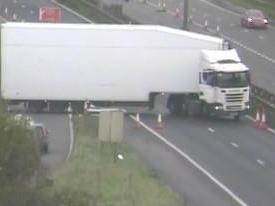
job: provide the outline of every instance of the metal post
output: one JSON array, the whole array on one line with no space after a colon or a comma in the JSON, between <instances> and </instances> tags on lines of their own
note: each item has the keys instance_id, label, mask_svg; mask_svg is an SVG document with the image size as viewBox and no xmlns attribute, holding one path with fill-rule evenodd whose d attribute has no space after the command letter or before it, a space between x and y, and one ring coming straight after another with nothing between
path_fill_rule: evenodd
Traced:
<instances>
[{"instance_id":1,"label":"metal post","mask_svg":"<svg viewBox=\"0 0 275 206\"><path fill-rule=\"evenodd\" d=\"M188 16L189 7L188 9L189 5L189 0L184 0L184 12L183 16L184 14L183 23L183 28L181 29L186 30L188 30L188 22L189 14Z\"/></svg>"}]
</instances>

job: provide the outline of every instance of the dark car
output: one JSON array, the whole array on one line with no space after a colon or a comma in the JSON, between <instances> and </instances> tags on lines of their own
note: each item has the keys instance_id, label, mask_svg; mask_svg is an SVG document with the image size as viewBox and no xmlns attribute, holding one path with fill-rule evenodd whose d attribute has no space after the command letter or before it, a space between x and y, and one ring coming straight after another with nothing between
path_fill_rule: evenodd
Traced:
<instances>
[{"instance_id":1,"label":"dark car","mask_svg":"<svg viewBox=\"0 0 275 206\"><path fill-rule=\"evenodd\" d=\"M40 123L31 123L31 125L35 140L37 140L37 143L41 152L44 153L48 153L49 148L48 143L49 136L48 135L48 131L44 125Z\"/></svg>"},{"instance_id":2,"label":"dark car","mask_svg":"<svg viewBox=\"0 0 275 206\"><path fill-rule=\"evenodd\" d=\"M268 24L268 20L267 19L261 10L252 9L250 10L245 11L241 17L241 26L248 28L259 28L266 29Z\"/></svg>"}]
</instances>

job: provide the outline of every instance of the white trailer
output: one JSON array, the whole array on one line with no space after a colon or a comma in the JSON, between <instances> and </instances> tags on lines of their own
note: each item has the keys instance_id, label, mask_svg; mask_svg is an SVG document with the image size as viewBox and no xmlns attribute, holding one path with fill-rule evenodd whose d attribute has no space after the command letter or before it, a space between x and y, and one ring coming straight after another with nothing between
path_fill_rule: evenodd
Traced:
<instances>
[{"instance_id":1,"label":"white trailer","mask_svg":"<svg viewBox=\"0 0 275 206\"><path fill-rule=\"evenodd\" d=\"M187 96L197 96L201 93L200 78L202 55L202 50L223 51L224 41L222 39L160 26L127 25L55 24L27 23L4 23L1 29L2 60L1 73L1 94L4 99L14 102L27 102L29 107L37 110L47 105L50 110L63 110L70 101L74 109L82 108L85 101L103 104L124 103L128 104L139 103L148 103L153 106L155 94L164 93L171 94L168 105L173 112L182 110L181 104L186 103Z\"/></svg>"}]
</instances>

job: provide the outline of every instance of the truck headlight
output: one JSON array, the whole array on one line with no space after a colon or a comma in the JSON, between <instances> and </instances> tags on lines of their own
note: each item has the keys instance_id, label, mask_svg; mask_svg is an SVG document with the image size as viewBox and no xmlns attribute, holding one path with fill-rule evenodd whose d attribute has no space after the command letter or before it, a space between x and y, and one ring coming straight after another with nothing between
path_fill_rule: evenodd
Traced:
<instances>
[{"instance_id":1,"label":"truck headlight","mask_svg":"<svg viewBox=\"0 0 275 206\"><path fill-rule=\"evenodd\" d=\"M214 109L217 111L219 110L223 110L223 105L218 103L214 105Z\"/></svg>"},{"instance_id":2,"label":"truck headlight","mask_svg":"<svg viewBox=\"0 0 275 206\"><path fill-rule=\"evenodd\" d=\"M250 23L254 20L251 18L246 19L249 21L247 22L251 22Z\"/></svg>"},{"instance_id":3,"label":"truck headlight","mask_svg":"<svg viewBox=\"0 0 275 206\"><path fill-rule=\"evenodd\" d=\"M250 109L250 103L249 102L245 102L245 107L248 109Z\"/></svg>"}]
</instances>

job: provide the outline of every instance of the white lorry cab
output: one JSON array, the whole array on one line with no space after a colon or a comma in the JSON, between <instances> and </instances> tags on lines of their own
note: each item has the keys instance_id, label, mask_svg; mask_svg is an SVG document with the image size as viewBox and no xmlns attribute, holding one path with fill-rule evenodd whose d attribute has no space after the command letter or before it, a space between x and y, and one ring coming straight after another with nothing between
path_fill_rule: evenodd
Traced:
<instances>
[{"instance_id":1,"label":"white lorry cab","mask_svg":"<svg viewBox=\"0 0 275 206\"><path fill-rule=\"evenodd\" d=\"M241 113L247 111L249 108L249 82L250 84L249 70L241 61L235 49L228 50L223 50L219 51L215 50L202 50L201 55L200 89L200 93L199 98L201 101L201 108L203 113L209 113L213 112L221 114L233 114L236 119L238 119Z\"/></svg>"}]
</instances>

